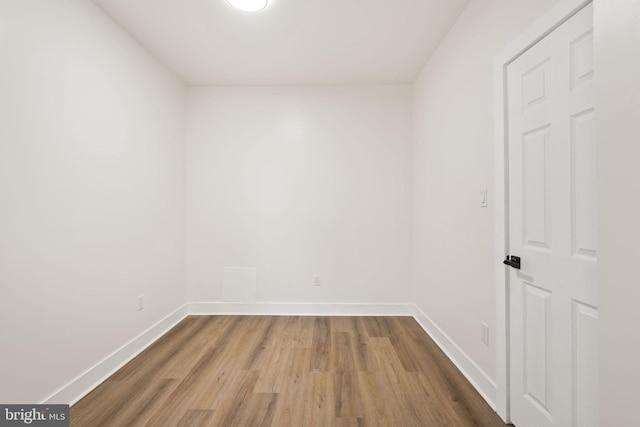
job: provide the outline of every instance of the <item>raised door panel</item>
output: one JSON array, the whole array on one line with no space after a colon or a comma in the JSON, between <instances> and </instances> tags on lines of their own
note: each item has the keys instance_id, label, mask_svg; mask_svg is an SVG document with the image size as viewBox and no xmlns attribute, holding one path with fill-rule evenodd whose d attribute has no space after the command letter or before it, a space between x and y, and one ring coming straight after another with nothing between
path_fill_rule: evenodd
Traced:
<instances>
[{"instance_id":1,"label":"raised door panel","mask_svg":"<svg viewBox=\"0 0 640 427\"><path fill-rule=\"evenodd\" d=\"M573 427L597 427L599 418L598 401L598 310L591 306L573 300L572 350L573 360Z\"/></svg>"},{"instance_id":2,"label":"raised door panel","mask_svg":"<svg viewBox=\"0 0 640 427\"><path fill-rule=\"evenodd\" d=\"M593 31L591 30L574 40L570 45L571 88L573 89L581 85L590 81L594 78Z\"/></svg>"},{"instance_id":3,"label":"raised door panel","mask_svg":"<svg viewBox=\"0 0 640 427\"><path fill-rule=\"evenodd\" d=\"M524 370L523 374L524 396L545 415L551 420L552 414L552 403L550 397L551 376L550 343L551 311L550 313L551 292L524 282L523 321L523 342Z\"/></svg>"},{"instance_id":4,"label":"raised door panel","mask_svg":"<svg viewBox=\"0 0 640 427\"><path fill-rule=\"evenodd\" d=\"M593 108L575 115L571 119L572 180L571 186L572 212L572 254L595 259L597 253L596 214L597 210L596 193L596 150L594 134L595 130L595 113Z\"/></svg>"},{"instance_id":5,"label":"raised door panel","mask_svg":"<svg viewBox=\"0 0 640 427\"><path fill-rule=\"evenodd\" d=\"M523 218L523 242L526 247L547 251L551 249L548 226L549 226L549 196L547 160L549 134L550 126L547 125L524 134L522 140L522 166L523 186L522 191L523 206L522 210Z\"/></svg>"}]
</instances>

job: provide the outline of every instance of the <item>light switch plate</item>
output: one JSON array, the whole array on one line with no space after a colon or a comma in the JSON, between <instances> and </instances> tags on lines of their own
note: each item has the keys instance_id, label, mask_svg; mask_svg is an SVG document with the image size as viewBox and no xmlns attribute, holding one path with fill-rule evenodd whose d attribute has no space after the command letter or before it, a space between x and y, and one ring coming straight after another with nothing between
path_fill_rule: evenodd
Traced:
<instances>
[{"instance_id":1,"label":"light switch plate","mask_svg":"<svg viewBox=\"0 0 640 427\"><path fill-rule=\"evenodd\" d=\"M481 189L480 192L480 206L483 207L487 207L488 205L488 190L486 189Z\"/></svg>"}]
</instances>

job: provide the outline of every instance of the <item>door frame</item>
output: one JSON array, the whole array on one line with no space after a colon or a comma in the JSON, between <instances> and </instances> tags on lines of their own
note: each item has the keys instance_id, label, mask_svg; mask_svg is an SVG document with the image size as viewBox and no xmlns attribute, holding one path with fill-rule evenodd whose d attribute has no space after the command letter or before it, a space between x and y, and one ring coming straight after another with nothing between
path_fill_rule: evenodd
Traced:
<instances>
[{"instance_id":1,"label":"door frame","mask_svg":"<svg viewBox=\"0 0 640 427\"><path fill-rule=\"evenodd\" d=\"M509 255L508 144L508 132L507 67L530 48L594 0L562 0L522 34L503 49L494 59L494 171L496 209L494 214L495 226L496 322L496 412L506 423L510 422L509 356L509 271L500 261Z\"/></svg>"}]
</instances>

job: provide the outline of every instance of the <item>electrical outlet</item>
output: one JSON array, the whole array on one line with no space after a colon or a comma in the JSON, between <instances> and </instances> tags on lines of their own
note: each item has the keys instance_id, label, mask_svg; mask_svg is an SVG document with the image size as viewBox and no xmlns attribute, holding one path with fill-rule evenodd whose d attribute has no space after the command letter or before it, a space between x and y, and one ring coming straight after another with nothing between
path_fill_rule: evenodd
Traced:
<instances>
[{"instance_id":1,"label":"electrical outlet","mask_svg":"<svg viewBox=\"0 0 640 427\"><path fill-rule=\"evenodd\" d=\"M482 322L481 323L481 340L485 345L489 345L489 327L486 323Z\"/></svg>"},{"instance_id":2,"label":"electrical outlet","mask_svg":"<svg viewBox=\"0 0 640 427\"><path fill-rule=\"evenodd\" d=\"M137 307L138 311L140 311L144 309L144 295L139 295L137 299Z\"/></svg>"},{"instance_id":3,"label":"electrical outlet","mask_svg":"<svg viewBox=\"0 0 640 427\"><path fill-rule=\"evenodd\" d=\"M313 285L317 287L321 286L321 280L319 275L315 275Z\"/></svg>"}]
</instances>

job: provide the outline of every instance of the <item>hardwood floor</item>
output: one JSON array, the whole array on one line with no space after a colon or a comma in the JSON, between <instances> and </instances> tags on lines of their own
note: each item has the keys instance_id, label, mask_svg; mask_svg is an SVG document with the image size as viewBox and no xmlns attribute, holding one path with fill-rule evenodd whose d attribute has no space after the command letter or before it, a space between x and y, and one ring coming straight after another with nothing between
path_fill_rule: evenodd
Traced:
<instances>
[{"instance_id":1,"label":"hardwood floor","mask_svg":"<svg viewBox=\"0 0 640 427\"><path fill-rule=\"evenodd\" d=\"M504 426L500 419L411 317L286 317L264 316L197 316L186 318L159 340L71 408L71 426L243 426L296 426Z\"/></svg>"}]
</instances>

